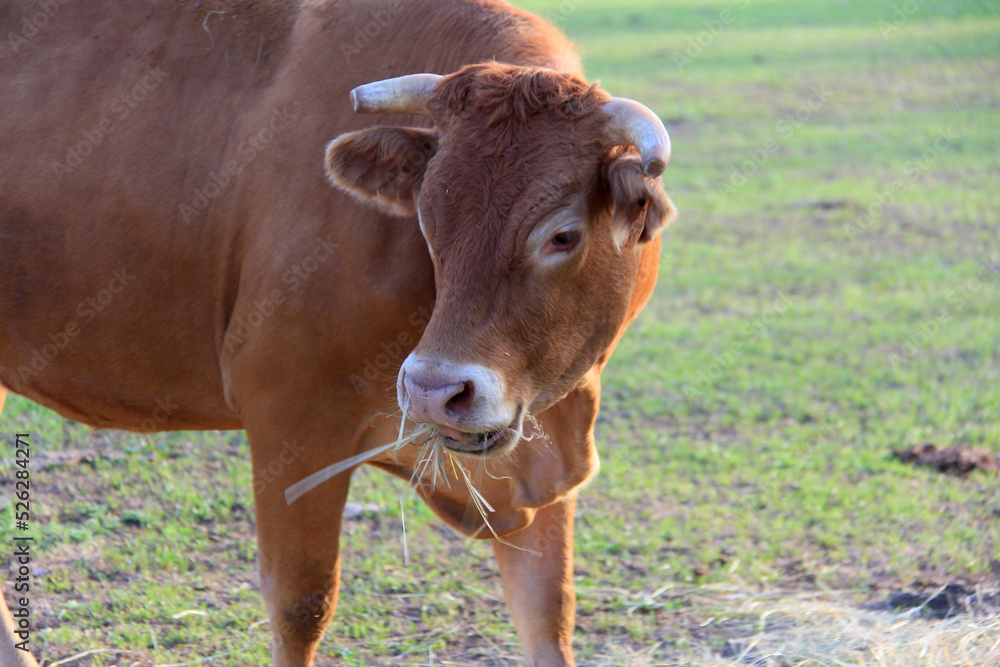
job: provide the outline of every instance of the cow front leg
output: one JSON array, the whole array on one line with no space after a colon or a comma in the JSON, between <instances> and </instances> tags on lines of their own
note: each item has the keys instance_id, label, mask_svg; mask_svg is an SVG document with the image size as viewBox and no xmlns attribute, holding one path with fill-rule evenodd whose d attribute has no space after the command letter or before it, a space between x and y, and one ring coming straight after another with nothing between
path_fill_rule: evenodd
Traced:
<instances>
[{"instance_id":1,"label":"cow front leg","mask_svg":"<svg viewBox=\"0 0 1000 667\"><path fill-rule=\"evenodd\" d=\"M272 666L277 667L308 667L312 665L317 645L334 615L340 575L339 540L343 511L348 493L350 474L346 473L328 481L306 494L289 506L285 501L284 490L321 466L317 464L302 466L299 461L312 459L309 451L289 451L289 447L300 448L298 443L265 448L251 436L251 444L254 451L254 478L261 589L265 599L272 635ZM299 458L287 466L281 462Z\"/></svg>"},{"instance_id":2,"label":"cow front leg","mask_svg":"<svg viewBox=\"0 0 1000 667\"><path fill-rule=\"evenodd\" d=\"M505 541L518 547L540 552L541 556L514 548L493 539L493 545L499 566L505 599L525 654L526 664L530 667L560 667L573 665L572 642L575 614L575 594L573 586L573 528L576 496L574 492L565 498L538 510L530 526L506 537Z\"/></svg>"}]
</instances>

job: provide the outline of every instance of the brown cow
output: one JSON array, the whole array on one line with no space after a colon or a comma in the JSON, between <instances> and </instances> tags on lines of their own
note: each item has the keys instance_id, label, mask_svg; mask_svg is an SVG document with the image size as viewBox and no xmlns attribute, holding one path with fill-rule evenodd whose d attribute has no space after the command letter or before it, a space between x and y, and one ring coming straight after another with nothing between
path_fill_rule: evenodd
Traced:
<instances>
[{"instance_id":1,"label":"brown cow","mask_svg":"<svg viewBox=\"0 0 1000 667\"><path fill-rule=\"evenodd\" d=\"M253 459L261 584L273 634L273 665L311 665L318 640L333 616L339 573L338 536L351 473L339 474L288 504L284 491L315 472L395 440L401 424L393 403L424 430L430 445L383 452L370 462L409 480L426 447L442 447L460 465L432 487L429 471L417 481L420 494L453 528L493 540L509 608L530 665L572 665L572 532L575 490L597 471L593 427L598 408L600 372L621 335L649 297L657 274L660 230L675 213L658 179L669 157L669 138L650 110L585 83L570 42L542 20L497 0L427 0L371 2L192 2L40 3L30 0L0 6L0 25L19 31L0 68L0 329L0 384L68 417L91 425L132 430L247 429ZM490 506L489 529L473 510L464 469Z\"/></svg>"}]
</instances>

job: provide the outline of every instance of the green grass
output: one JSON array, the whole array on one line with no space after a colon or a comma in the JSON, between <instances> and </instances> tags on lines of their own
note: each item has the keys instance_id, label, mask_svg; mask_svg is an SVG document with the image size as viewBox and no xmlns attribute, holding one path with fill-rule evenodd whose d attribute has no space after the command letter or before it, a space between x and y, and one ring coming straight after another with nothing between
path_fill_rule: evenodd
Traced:
<instances>
[{"instance_id":1,"label":"green grass","mask_svg":"<svg viewBox=\"0 0 1000 667\"><path fill-rule=\"evenodd\" d=\"M578 659L585 664L646 664L720 652L726 637L755 632L744 625L698 631L710 612L683 598L626 611L665 584L807 590L837 588L874 598L895 587L960 581L995 586L1000 570L1000 492L997 479L978 472L965 480L906 465L891 458L890 449L924 443L1000 447L1000 273L979 274L986 259L1000 264L1000 4L974 1L927 2L885 36L879 22L892 20L894 1L726 2L647 0L563 3L539 0L520 4L551 15L582 48L589 75L613 93L643 100L669 122L675 154L664 180L682 215L665 233L662 271L655 298L627 335L607 370L598 436L603 472L582 494L577 530ZM121 450L121 458L33 471L38 577L36 641L50 661L90 648L120 648L76 663L178 662L233 651L212 664L240 665L266 662L268 634L255 574L249 453L243 434L185 433L152 437L89 432L17 398L9 399L3 431L28 430L40 451L93 446ZM358 473L352 498L381 508L344 529L344 581L337 619L322 644L320 664L429 664L429 654L465 665L519 655L488 545L458 539L413 499L405 504L412 564L403 567L397 499L404 486L375 470ZM674 59L728 7L735 18L688 63ZM897 194L872 218L867 211L895 181ZM6 504L0 520L0 542L7 544L11 519ZM818 87L829 98L796 117ZM950 128L959 136L934 150L939 131ZM765 147L766 157L739 170Z\"/></svg>"}]
</instances>

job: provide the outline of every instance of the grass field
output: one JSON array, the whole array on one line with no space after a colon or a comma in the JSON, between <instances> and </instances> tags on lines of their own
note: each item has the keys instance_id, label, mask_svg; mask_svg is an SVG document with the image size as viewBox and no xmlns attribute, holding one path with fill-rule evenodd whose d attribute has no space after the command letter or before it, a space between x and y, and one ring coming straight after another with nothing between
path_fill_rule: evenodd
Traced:
<instances>
[{"instance_id":1,"label":"grass field","mask_svg":"<svg viewBox=\"0 0 1000 667\"><path fill-rule=\"evenodd\" d=\"M667 120L675 153L664 180L681 216L665 233L662 270L655 298L624 340L607 371L598 437L603 466L600 477L581 494L576 543L577 659L581 665L1000 665L1000 606L937 620L924 608L902 614L862 608L900 590L934 590L951 582L989 595L1000 588L1000 479L979 471L964 479L898 462L891 449L926 444L1000 447L1000 4L973 0L871 1L535 0L521 5L548 15L581 46L589 75L615 94L642 100ZM35 467L33 499L37 560L34 638L48 664L96 648L70 665L177 664L212 656L212 665L265 664L269 636L256 576L249 452L243 433L178 433L151 437L88 430L13 396L3 417L3 434L27 430L38 452L92 448L114 454L89 463ZM345 528L342 596L336 621L322 643L320 664L374 665L517 664L520 651L501 597L499 577L488 545L459 539L414 499L405 503L411 565L403 567L398 497L404 485L372 469L356 474L352 499L367 508ZM10 543L11 458L4 453L0 543Z\"/></svg>"}]
</instances>

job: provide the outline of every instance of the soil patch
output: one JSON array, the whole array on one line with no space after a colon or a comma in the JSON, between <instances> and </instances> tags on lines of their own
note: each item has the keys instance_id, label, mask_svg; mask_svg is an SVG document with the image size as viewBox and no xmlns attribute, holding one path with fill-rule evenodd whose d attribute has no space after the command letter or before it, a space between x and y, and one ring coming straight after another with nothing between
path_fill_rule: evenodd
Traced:
<instances>
[{"instance_id":1,"label":"soil patch","mask_svg":"<svg viewBox=\"0 0 1000 667\"><path fill-rule=\"evenodd\" d=\"M966 477L976 470L996 473L1000 468L995 454L988 449L961 444L944 448L934 444L924 444L905 449L893 449L893 456L904 462L912 463L916 465L933 467L942 472L962 477Z\"/></svg>"}]
</instances>

